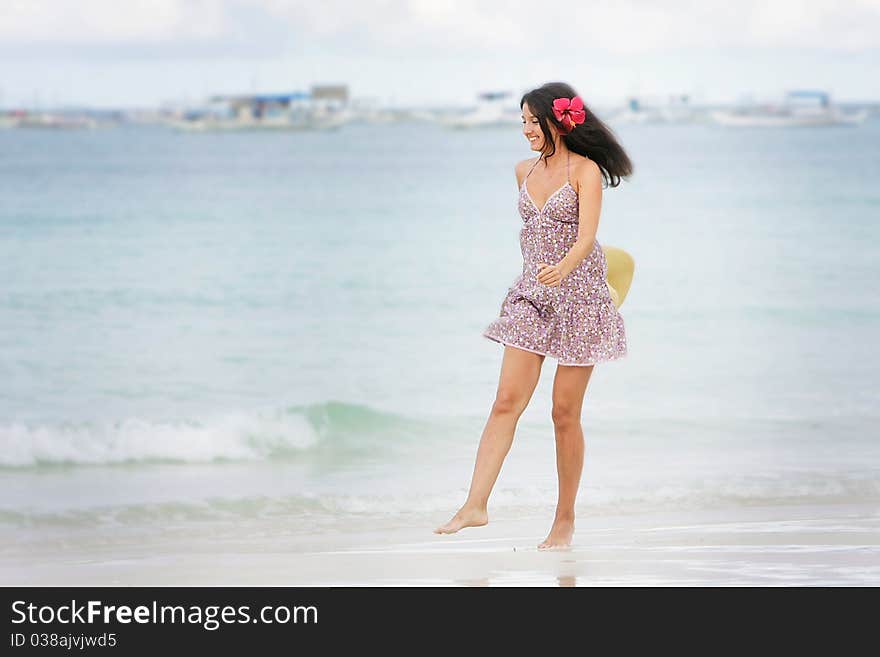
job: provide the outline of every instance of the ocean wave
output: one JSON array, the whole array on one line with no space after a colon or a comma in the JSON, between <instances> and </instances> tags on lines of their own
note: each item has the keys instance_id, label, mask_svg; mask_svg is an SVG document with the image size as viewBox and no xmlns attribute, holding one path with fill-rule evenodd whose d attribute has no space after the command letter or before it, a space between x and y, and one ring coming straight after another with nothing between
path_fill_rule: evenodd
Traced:
<instances>
[{"instance_id":1,"label":"ocean wave","mask_svg":"<svg viewBox=\"0 0 880 657\"><path fill-rule=\"evenodd\" d=\"M280 458L326 458L339 459L392 445L433 427L418 420L357 404L330 401L321 403L258 412L230 412L194 420L174 420L162 421L134 418L111 421L30 425L18 422L0 425L0 468L18 468L45 465L98 465L132 463L203 463L219 461L259 461Z\"/></svg>"}]
</instances>

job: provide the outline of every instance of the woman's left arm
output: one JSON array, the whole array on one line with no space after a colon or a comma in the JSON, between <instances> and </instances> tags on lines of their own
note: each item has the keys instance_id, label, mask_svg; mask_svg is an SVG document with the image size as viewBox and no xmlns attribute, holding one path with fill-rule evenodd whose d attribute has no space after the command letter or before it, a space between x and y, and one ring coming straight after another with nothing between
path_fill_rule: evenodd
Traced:
<instances>
[{"instance_id":1,"label":"woman's left arm","mask_svg":"<svg viewBox=\"0 0 880 657\"><path fill-rule=\"evenodd\" d=\"M601 208L603 179L599 167L591 160L587 160L577 170L575 177L578 184L579 218L578 236L575 242L564 257L555 265L562 279L572 272L589 254L592 250L597 232Z\"/></svg>"}]
</instances>

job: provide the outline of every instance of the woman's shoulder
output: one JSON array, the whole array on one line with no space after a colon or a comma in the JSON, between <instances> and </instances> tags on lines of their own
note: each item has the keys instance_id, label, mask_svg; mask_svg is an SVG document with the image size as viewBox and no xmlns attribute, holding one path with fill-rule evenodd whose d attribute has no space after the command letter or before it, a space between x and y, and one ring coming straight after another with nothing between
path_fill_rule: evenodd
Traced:
<instances>
[{"instance_id":1,"label":"woman's shoulder","mask_svg":"<svg viewBox=\"0 0 880 657\"><path fill-rule=\"evenodd\" d=\"M600 167L592 160L585 156L577 155L576 159L572 158L570 175L576 192L579 196L583 187L587 189L593 188L597 188L601 190L603 177Z\"/></svg>"},{"instance_id":2,"label":"woman's shoulder","mask_svg":"<svg viewBox=\"0 0 880 657\"><path fill-rule=\"evenodd\" d=\"M602 173L598 164L586 156L577 155L576 159L572 157L571 168L571 177L579 181L590 183L602 180Z\"/></svg>"},{"instance_id":3,"label":"woman's shoulder","mask_svg":"<svg viewBox=\"0 0 880 657\"><path fill-rule=\"evenodd\" d=\"M589 157L578 154L573 154L574 156L571 162L571 171L576 176L587 176L587 177L599 175L601 178L601 171L599 166L592 160Z\"/></svg>"},{"instance_id":4,"label":"woman's shoulder","mask_svg":"<svg viewBox=\"0 0 880 657\"><path fill-rule=\"evenodd\" d=\"M535 157L516 162L515 168L516 178L519 186L522 186L525 177L531 168L537 161L539 157Z\"/></svg>"},{"instance_id":5,"label":"woman's shoulder","mask_svg":"<svg viewBox=\"0 0 880 657\"><path fill-rule=\"evenodd\" d=\"M539 160L537 155L536 157L530 158L516 162L515 169L518 173L526 171Z\"/></svg>"}]
</instances>

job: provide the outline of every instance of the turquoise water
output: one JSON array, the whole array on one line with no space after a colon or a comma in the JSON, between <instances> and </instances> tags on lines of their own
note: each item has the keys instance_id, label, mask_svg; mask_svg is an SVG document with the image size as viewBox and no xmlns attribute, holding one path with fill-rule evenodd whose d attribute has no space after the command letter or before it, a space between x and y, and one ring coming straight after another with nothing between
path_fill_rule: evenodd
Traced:
<instances>
[{"instance_id":1,"label":"turquoise water","mask_svg":"<svg viewBox=\"0 0 880 657\"><path fill-rule=\"evenodd\" d=\"M0 525L141 522L171 514L196 523L202 518L274 513L294 524L297 519L416 511L441 521L464 499L479 436L497 385L502 347L480 336L521 267L513 164L531 154L517 128L463 132L422 124L353 125L332 133L248 134L178 134L156 126L85 132L0 131ZM621 127L619 134L637 166L633 180L605 193L598 241L627 249L637 261L634 283L623 307L629 350L627 358L595 367L583 412L588 454L579 503L588 507L815 501L833 499L880 500L880 445L877 440L880 293L875 283L880 273L880 120L854 128L728 130L702 125ZM553 508L556 483L549 399L555 362L550 358L492 500L501 508Z\"/></svg>"}]
</instances>

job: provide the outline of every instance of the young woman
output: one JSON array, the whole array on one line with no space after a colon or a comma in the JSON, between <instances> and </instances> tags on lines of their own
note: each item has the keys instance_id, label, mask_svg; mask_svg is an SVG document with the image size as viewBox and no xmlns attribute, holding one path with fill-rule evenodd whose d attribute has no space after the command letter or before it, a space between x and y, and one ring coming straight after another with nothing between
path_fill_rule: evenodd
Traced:
<instances>
[{"instance_id":1,"label":"young woman","mask_svg":"<svg viewBox=\"0 0 880 657\"><path fill-rule=\"evenodd\" d=\"M604 252L596 239L603 186L615 187L633 171L631 161L610 130L585 106L570 85L550 82L525 94L521 100L524 136L539 156L518 163L515 168L519 193L518 208L524 223L520 235L524 270L507 292L498 318L488 326L482 335L504 345L500 379L494 402L479 445L469 494L463 506L449 522L433 531L449 535L465 527L486 525L488 521L487 502L512 442L517 422L527 405L538 382L544 358L548 355L558 360L552 396L559 487L555 518L549 533L538 549L564 548L570 545L574 531L575 503L583 464L584 440L580 419L584 394L595 363L622 358L627 352L624 324L606 284L607 266Z\"/></svg>"}]
</instances>

